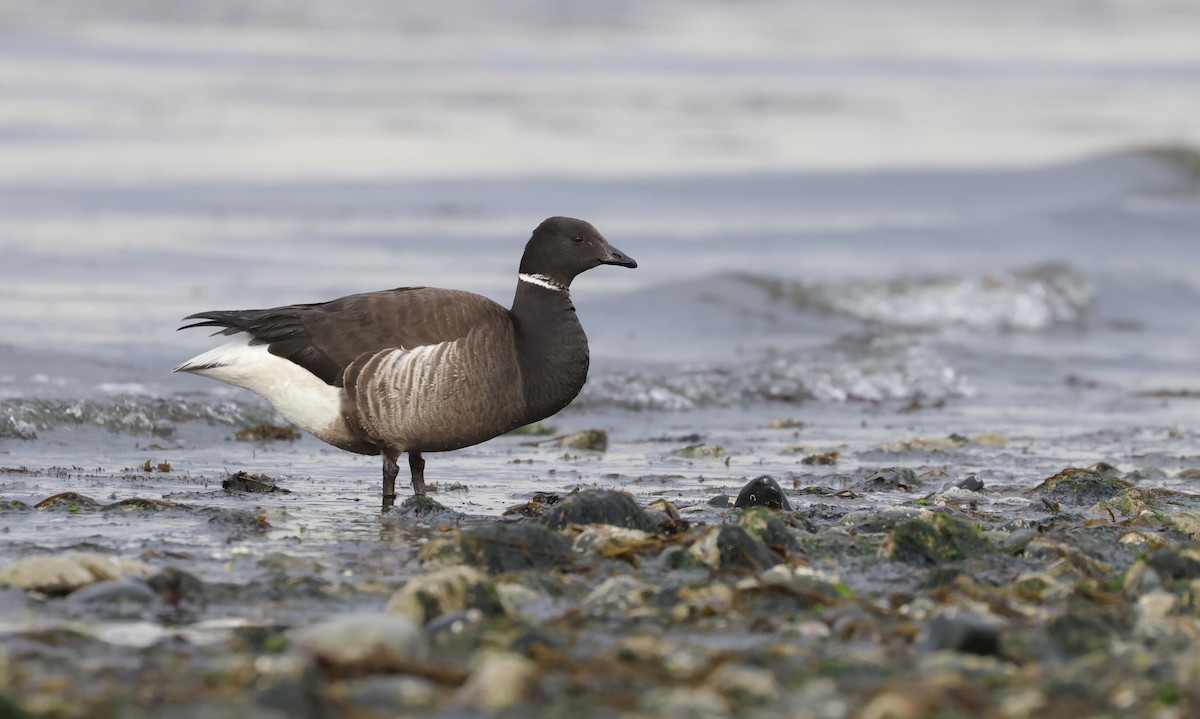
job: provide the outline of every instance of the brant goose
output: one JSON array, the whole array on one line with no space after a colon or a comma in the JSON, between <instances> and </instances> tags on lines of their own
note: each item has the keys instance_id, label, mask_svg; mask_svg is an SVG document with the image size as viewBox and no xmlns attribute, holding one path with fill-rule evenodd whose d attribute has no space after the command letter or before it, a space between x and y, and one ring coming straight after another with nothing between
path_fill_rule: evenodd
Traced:
<instances>
[{"instance_id":1,"label":"brant goose","mask_svg":"<svg viewBox=\"0 0 1200 719\"><path fill-rule=\"evenodd\" d=\"M184 320L202 320L179 328L218 327L217 335L238 335L236 340L194 357L175 368L248 389L267 399L286 419L322 440L347 451L383 457L383 508L394 505L399 454L407 452L414 494L425 494L423 453L453 450L473 445L557 413L577 396L585 382L589 361L588 344L568 291L575 276L603 263L634 268L637 262L612 247L589 222L556 216L536 227L521 258L517 287L511 310L473 293L422 286L352 295L327 302L266 309L200 312Z\"/></svg>"}]
</instances>

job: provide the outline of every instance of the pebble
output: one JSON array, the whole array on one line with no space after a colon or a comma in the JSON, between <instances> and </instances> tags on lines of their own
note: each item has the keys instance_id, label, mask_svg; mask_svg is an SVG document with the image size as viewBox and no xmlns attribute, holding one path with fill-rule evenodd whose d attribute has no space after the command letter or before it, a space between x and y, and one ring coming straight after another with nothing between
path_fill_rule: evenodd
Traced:
<instances>
[{"instance_id":1,"label":"pebble","mask_svg":"<svg viewBox=\"0 0 1200 719\"><path fill-rule=\"evenodd\" d=\"M652 591L652 587L644 582L628 575L616 575L606 579L597 586L582 600L581 607L585 612L595 615L606 615L627 613L645 604L647 598Z\"/></svg>"},{"instance_id":2,"label":"pebble","mask_svg":"<svg viewBox=\"0 0 1200 719\"><path fill-rule=\"evenodd\" d=\"M68 552L60 555L27 557L0 569L0 584L7 584L48 594L67 594L80 588L101 581L128 578L144 579L154 574L154 568L142 562L91 552Z\"/></svg>"},{"instance_id":3,"label":"pebble","mask_svg":"<svg viewBox=\"0 0 1200 719\"><path fill-rule=\"evenodd\" d=\"M504 652L485 655L478 663L463 686L459 689L455 697L457 702L469 705L483 712L497 712L513 706L533 696L537 692L539 670L536 664L519 654Z\"/></svg>"},{"instance_id":4,"label":"pebble","mask_svg":"<svg viewBox=\"0 0 1200 719\"><path fill-rule=\"evenodd\" d=\"M375 613L364 613L339 617L293 631L293 641L299 650L316 660L323 669L334 676L356 676L374 673L397 671L414 662L422 661L429 654L426 640L419 626L409 618L393 614Z\"/></svg>"},{"instance_id":5,"label":"pebble","mask_svg":"<svg viewBox=\"0 0 1200 719\"><path fill-rule=\"evenodd\" d=\"M495 586L486 573L473 567L462 565L441 568L415 577L395 592L384 607L385 612L404 616L422 625L441 615L471 609L478 609L486 616L498 616L505 613Z\"/></svg>"}]
</instances>

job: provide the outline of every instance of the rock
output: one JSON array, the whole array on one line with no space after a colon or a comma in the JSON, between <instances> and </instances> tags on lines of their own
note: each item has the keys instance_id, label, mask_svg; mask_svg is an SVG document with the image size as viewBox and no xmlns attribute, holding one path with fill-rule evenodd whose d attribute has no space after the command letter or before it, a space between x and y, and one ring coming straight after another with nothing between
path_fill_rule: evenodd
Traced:
<instances>
[{"instance_id":1,"label":"rock","mask_svg":"<svg viewBox=\"0 0 1200 719\"><path fill-rule=\"evenodd\" d=\"M389 513L394 512L396 516L408 518L426 518L435 516L455 513L428 495L414 495L405 498L399 506L389 511Z\"/></svg>"},{"instance_id":2,"label":"rock","mask_svg":"<svg viewBox=\"0 0 1200 719\"><path fill-rule=\"evenodd\" d=\"M1000 635L999 628L988 623L978 616L967 612L958 612L944 611L930 622L926 639L926 646L932 651L944 650L988 656L1000 655Z\"/></svg>"},{"instance_id":3,"label":"rock","mask_svg":"<svg viewBox=\"0 0 1200 719\"><path fill-rule=\"evenodd\" d=\"M160 601L159 597L147 583L135 580L119 579L102 581L82 588L70 595L68 601L71 606L94 616L112 620L146 619L153 616Z\"/></svg>"},{"instance_id":4,"label":"rock","mask_svg":"<svg viewBox=\"0 0 1200 719\"><path fill-rule=\"evenodd\" d=\"M735 498L726 494L721 494L711 498L707 502L708 505L724 509L727 508L733 507L735 502Z\"/></svg>"},{"instance_id":5,"label":"rock","mask_svg":"<svg viewBox=\"0 0 1200 719\"><path fill-rule=\"evenodd\" d=\"M1150 553L1145 559L1146 563L1158 574L1163 587L1170 589L1176 582L1200 579L1200 548L1192 548L1178 549L1169 547Z\"/></svg>"},{"instance_id":6,"label":"rock","mask_svg":"<svg viewBox=\"0 0 1200 719\"><path fill-rule=\"evenodd\" d=\"M837 523L843 526L852 527L859 533L877 533L889 531L901 523L912 520L931 521L936 512L922 507L899 505L894 505L877 509L856 510L845 514Z\"/></svg>"},{"instance_id":7,"label":"rock","mask_svg":"<svg viewBox=\"0 0 1200 719\"><path fill-rule=\"evenodd\" d=\"M28 557L0 569L0 584L6 584L53 595L67 594L80 588L100 581L130 578L146 578L154 573L154 568L144 563L91 552L68 552L60 555Z\"/></svg>"},{"instance_id":8,"label":"rock","mask_svg":"<svg viewBox=\"0 0 1200 719\"><path fill-rule=\"evenodd\" d=\"M388 672L401 672L424 660L429 652L425 638L418 626L409 618L393 614L365 613L340 617L294 631L292 636L295 646L305 654L313 658L323 671L334 677L349 677Z\"/></svg>"},{"instance_id":9,"label":"rock","mask_svg":"<svg viewBox=\"0 0 1200 719\"><path fill-rule=\"evenodd\" d=\"M177 615L180 620L199 614L207 604L207 591L205 583L188 572L172 567L167 567L147 580L147 584Z\"/></svg>"},{"instance_id":10,"label":"rock","mask_svg":"<svg viewBox=\"0 0 1200 719\"><path fill-rule=\"evenodd\" d=\"M592 553L602 556L612 558L630 554L643 546L649 539L650 535L641 530L631 529L610 525L593 525L583 529L576 537L573 543L573 550L582 553Z\"/></svg>"},{"instance_id":11,"label":"rock","mask_svg":"<svg viewBox=\"0 0 1200 719\"><path fill-rule=\"evenodd\" d=\"M89 497L72 492L65 492L46 498L35 505L36 509L47 511L67 512L73 514L82 511L97 511L102 506L99 502Z\"/></svg>"},{"instance_id":12,"label":"rock","mask_svg":"<svg viewBox=\"0 0 1200 719\"><path fill-rule=\"evenodd\" d=\"M1066 612L1049 621L1042 631L1062 654L1068 657L1074 657L1096 653L1103 655L1109 652L1116 629L1111 619L1091 608L1081 605L1073 605Z\"/></svg>"},{"instance_id":13,"label":"rock","mask_svg":"<svg viewBox=\"0 0 1200 719\"><path fill-rule=\"evenodd\" d=\"M777 510L792 511L793 508L777 481L769 475L761 475L747 483L741 490L734 504L738 508L745 508L759 506Z\"/></svg>"},{"instance_id":14,"label":"rock","mask_svg":"<svg viewBox=\"0 0 1200 719\"><path fill-rule=\"evenodd\" d=\"M1121 479L1102 469L1067 468L1045 480L1029 492L1053 501L1062 502L1074 505L1093 505L1100 501L1114 496L1130 488L1132 484Z\"/></svg>"},{"instance_id":15,"label":"rock","mask_svg":"<svg viewBox=\"0 0 1200 719\"><path fill-rule=\"evenodd\" d=\"M555 442L558 446L569 449L603 452L608 448L608 435L604 430L590 429L569 434L556 439Z\"/></svg>"},{"instance_id":16,"label":"rock","mask_svg":"<svg viewBox=\"0 0 1200 719\"><path fill-rule=\"evenodd\" d=\"M422 625L443 614L475 609L487 616L499 616L505 613L495 586L485 573L471 566L450 566L415 577L394 593L383 609L386 613L403 615Z\"/></svg>"},{"instance_id":17,"label":"rock","mask_svg":"<svg viewBox=\"0 0 1200 719\"><path fill-rule=\"evenodd\" d=\"M643 695L638 703L639 716L650 716L662 719L724 719L733 716L730 704L726 699L711 689L704 687L664 687L651 690Z\"/></svg>"},{"instance_id":18,"label":"rock","mask_svg":"<svg viewBox=\"0 0 1200 719\"><path fill-rule=\"evenodd\" d=\"M541 519L551 529L560 529L570 524L579 525L604 524L650 532L654 532L657 528L656 524L630 495L617 491L588 489L568 496L563 501L549 509Z\"/></svg>"},{"instance_id":19,"label":"rock","mask_svg":"<svg viewBox=\"0 0 1200 719\"><path fill-rule=\"evenodd\" d=\"M1135 607L1135 614L1136 618L1134 632L1135 636L1157 638L1170 636L1174 629L1171 615L1179 600L1175 595L1165 591L1153 591L1138 597Z\"/></svg>"},{"instance_id":20,"label":"rock","mask_svg":"<svg viewBox=\"0 0 1200 719\"><path fill-rule=\"evenodd\" d=\"M492 575L535 568L543 569L569 566L574 560L570 542L562 535L539 524L521 522L517 523L490 523L454 532L451 536L432 539L420 552L420 560L432 566L444 566L465 564L483 569Z\"/></svg>"},{"instance_id":21,"label":"rock","mask_svg":"<svg viewBox=\"0 0 1200 719\"><path fill-rule=\"evenodd\" d=\"M455 696L458 702L469 705L483 712L498 712L518 704L532 697L537 692L539 671L538 666L528 659L518 654L505 652L487 655L479 662Z\"/></svg>"},{"instance_id":22,"label":"rock","mask_svg":"<svg viewBox=\"0 0 1200 719\"><path fill-rule=\"evenodd\" d=\"M776 678L769 670L738 663L726 663L717 669L706 681L712 688L730 701L732 705L740 708L751 706L766 706L778 703L780 696L780 689Z\"/></svg>"},{"instance_id":23,"label":"rock","mask_svg":"<svg viewBox=\"0 0 1200 719\"><path fill-rule=\"evenodd\" d=\"M688 548L686 555L694 561L714 569L742 571L760 572L784 561L782 557L771 550L760 540L738 525L724 525L711 528Z\"/></svg>"},{"instance_id":24,"label":"rock","mask_svg":"<svg viewBox=\"0 0 1200 719\"><path fill-rule=\"evenodd\" d=\"M896 524L880 547L879 554L894 560L931 566L978 556L988 547L978 528L969 522L952 515L938 512L933 514L929 520L917 519L907 520Z\"/></svg>"},{"instance_id":25,"label":"rock","mask_svg":"<svg viewBox=\"0 0 1200 719\"><path fill-rule=\"evenodd\" d=\"M616 575L606 579L585 596L581 604L584 611L594 615L624 615L632 610L644 605L652 589L648 584L628 575Z\"/></svg>"},{"instance_id":26,"label":"rock","mask_svg":"<svg viewBox=\"0 0 1200 719\"><path fill-rule=\"evenodd\" d=\"M10 499L8 500L0 500L0 513L11 512L28 512L34 509L20 500L14 499Z\"/></svg>"},{"instance_id":27,"label":"rock","mask_svg":"<svg viewBox=\"0 0 1200 719\"><path fill-rule=\"evenodd\" d=\"M755 506L740 512L737 519L737 525L745 529L751 534L764 542L767 546L783 553L801 553L800 543L787 522L770 509L763 506Z\"/></svg>"}]
</instances>

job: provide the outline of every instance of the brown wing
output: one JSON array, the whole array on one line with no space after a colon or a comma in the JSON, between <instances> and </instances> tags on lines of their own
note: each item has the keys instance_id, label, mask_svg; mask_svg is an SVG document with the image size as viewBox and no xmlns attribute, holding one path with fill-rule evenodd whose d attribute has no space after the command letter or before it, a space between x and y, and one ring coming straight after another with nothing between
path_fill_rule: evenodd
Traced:
<instances>
[{"instance_id":1,"label":"brown wing","mask_svg":"<svg viewBox=\"0 0 1200 719\"><path fill-rule=\"evenodd\" d=\"M413 287L352 295L322 303L295 305L259 310L211 311L189 315L185 320L203 320L179 328L206 327L223 328L216 334L231 335L244 332L250 336L252 344L267 344L270 352L300 365L330 385L343 386L343 371L360 355L392 348L411 348L455 340L465 336L472 328L488 322L508 321L508 311L489 299L469 292L422 287Z\"/></svg>"}]
</instances>

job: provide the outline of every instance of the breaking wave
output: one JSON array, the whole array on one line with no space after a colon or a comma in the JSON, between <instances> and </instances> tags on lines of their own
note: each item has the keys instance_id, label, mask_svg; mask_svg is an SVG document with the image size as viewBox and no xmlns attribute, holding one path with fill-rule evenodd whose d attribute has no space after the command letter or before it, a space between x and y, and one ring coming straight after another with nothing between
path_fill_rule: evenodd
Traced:
<instances>
[{"instance_id":1,"label":"breaking wave","mask_svg":"<svg viewBox=\"0 0 1200 719\"><path fill-rule=\"evenodd\" d=\"M928 330L955 327L983 330L1041 331L1060 324L1078 322L1094 299L1095 289L1078 270L1064 263L1047 263L1025 269L971 277L937 277L839 281L835 283L806 283L741 274L738 279L763 288L774 301L789 302L798 309L824 312L895 328Z\"/></svg>"},{"instance_id":2,"label":"breaking wave","mask_svg":"<svg viewBox=\"0 0 1200 719\"><path fill-rule=\"evenodd\" d=\"M974 393L962 374L930 349L908 339L864 334L844 337L828 346L814 350L769 353L740 365L712 364L678 367L657 367L609 371L592 376L576 403L583 407L601 406L640 410L676 410L741 405L763 401L794 402L813 400L843 402L901 400L935 402Z\"/></svg>"},{"instance_id":3,"label":"breaking wave","mask_svg":"<svg viewBox=\"0 0 1200 719\"><path fill-rule=\"evenodd\" d=\"M74 426L95 426L117 432L165 437L172 435L179 424L194 421L240 427L275 420L275 412L263 403L226 400L206 401L176 397L160 398L127 395L108 399L67 400L59 399L11 399L0 401L0 438L36 439L38 433Z\"/></svg>"}]
</instances>

